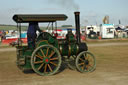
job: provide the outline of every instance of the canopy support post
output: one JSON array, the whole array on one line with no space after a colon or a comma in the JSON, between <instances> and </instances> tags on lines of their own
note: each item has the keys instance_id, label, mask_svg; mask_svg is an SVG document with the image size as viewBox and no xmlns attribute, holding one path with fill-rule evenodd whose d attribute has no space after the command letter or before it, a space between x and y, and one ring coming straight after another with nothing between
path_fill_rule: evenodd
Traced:
<instances>
[{"instance_id":1,"label":"canopy support post","mask_svg":"<svg viewBox=\"0 0 128 85\"><path fill-rule=\"evenodd\" d=\"M52 36L53 34L53 21L52 23Z\"/></svg>"},{"instance_id":2,"label":"canopy support post","mask_svg":"<svg viewBox=\"0 0 128 85\"><path fill-rule=\"evenodd\" d=\"M57 35L57 20L55 23L56 33Z\"/></svg>"}]
</instances>

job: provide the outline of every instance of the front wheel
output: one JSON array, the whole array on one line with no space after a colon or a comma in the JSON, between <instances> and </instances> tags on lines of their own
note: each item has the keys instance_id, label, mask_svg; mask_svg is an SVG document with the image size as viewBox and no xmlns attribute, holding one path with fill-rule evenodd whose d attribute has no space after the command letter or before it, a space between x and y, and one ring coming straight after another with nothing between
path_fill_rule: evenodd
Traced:
<instances>
[{"instance_id":1,"label":"front wheel","mask_svg":"<svg viewBox=\"0 0 128 85\"><path fill-rule=\"evenodd\" d=\"M96 66L96 60L93 54L89 52L85 51L84 51L80 53L79 53L77 57L75 62L77 70L83 73L84 72L91 72L95 70Z\"/></svg>"},{"instance_id":2,"label":"front wheel","mask_svg":"<svg viewBox=\"0 0 128 85\"><path fill-rule=\"evenodd\" d=\"M33 70L38 74L43 76L52 75L56 73L59 69L61 64L61 56L58 50L54 46L50 45L43 45L35 49L31 57L31 65Z\"/></svg>"}]
</instances>

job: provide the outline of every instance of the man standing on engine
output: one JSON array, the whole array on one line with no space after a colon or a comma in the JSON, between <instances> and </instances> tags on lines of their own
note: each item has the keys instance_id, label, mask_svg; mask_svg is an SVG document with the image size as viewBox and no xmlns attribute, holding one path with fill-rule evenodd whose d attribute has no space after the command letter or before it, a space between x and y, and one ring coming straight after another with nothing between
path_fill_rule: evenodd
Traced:
<instances>
[{"instance_id":1,"label":"man standing on engine","mask_svg":"<svg viewBox=\"0 0 128 85\"><path fill-rule=\"evenodd\" d=\"M27 32L27 36L28 46L30 48L35 48L35 40L37 36L36 31L39 30L37 31L42 32L39 27L38 24L38 22L30 22L29 25Z\"/></svg>"}]
</instances>

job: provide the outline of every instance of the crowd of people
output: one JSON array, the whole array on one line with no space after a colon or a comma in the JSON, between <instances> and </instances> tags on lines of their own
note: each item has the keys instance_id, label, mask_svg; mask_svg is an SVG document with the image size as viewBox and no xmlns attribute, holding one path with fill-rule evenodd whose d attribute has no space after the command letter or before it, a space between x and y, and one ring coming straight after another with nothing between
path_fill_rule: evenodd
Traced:
<instances>
[{"instance_id":1,"label":"crowd of people","mask_svg":"<svg viewBox=\"0 0 128 85\"><path fill-rule=\"evenodd\" d=\"M5 39L5 35L9 32L7 31L2 30L1 32L0 30L0 44L3 38L4 39Z\"/></svg>"},{"instance_id":2,"label":"crowd of people","mask_svg":"<svg viewBox=\"0 0 128 85\"><path fill-rule=\"evenodd\" d=\"M12 30L7 31L3 30L0 30L0 44L4 38L5 39L7 38L5 37L9 34L13 34L12 35L16 33L16 31Z\"/></svg>"}]
</instances>

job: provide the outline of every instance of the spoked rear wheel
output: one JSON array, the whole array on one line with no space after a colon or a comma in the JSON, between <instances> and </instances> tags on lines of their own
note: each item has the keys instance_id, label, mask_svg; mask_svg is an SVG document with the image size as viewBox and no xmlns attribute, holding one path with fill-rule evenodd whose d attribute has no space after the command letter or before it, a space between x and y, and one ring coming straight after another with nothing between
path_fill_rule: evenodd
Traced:
<instances>
[{"instance_id":1,"label":"spoked rear wheel","mask_svg":"<svg viewBox=\"0 0 128 85\"><path fill-rule=\"evenodd\" d=\"M77 70L83 73L84 72L91 72L95 70L96 66L96 60L93 54L89 52L85 51L84 51L79 54L78 55L76 59L76 62L75 62Z\"/></svg>"},{"instance_id":2,"label":"spoked rear wheel","mask_svg":"<svg viewBox=\"0 0 128 85\"><path fill-rule=\"evenodd\" d=\"M56 73L59 69L61 64L61 56L58 50L54 47L50 45L44 45L42 46L41 46L35 49L32 55L31 60L31 65L33 70L38 74L43 76L52 75Z\"/></svg>"}]
</instances>

